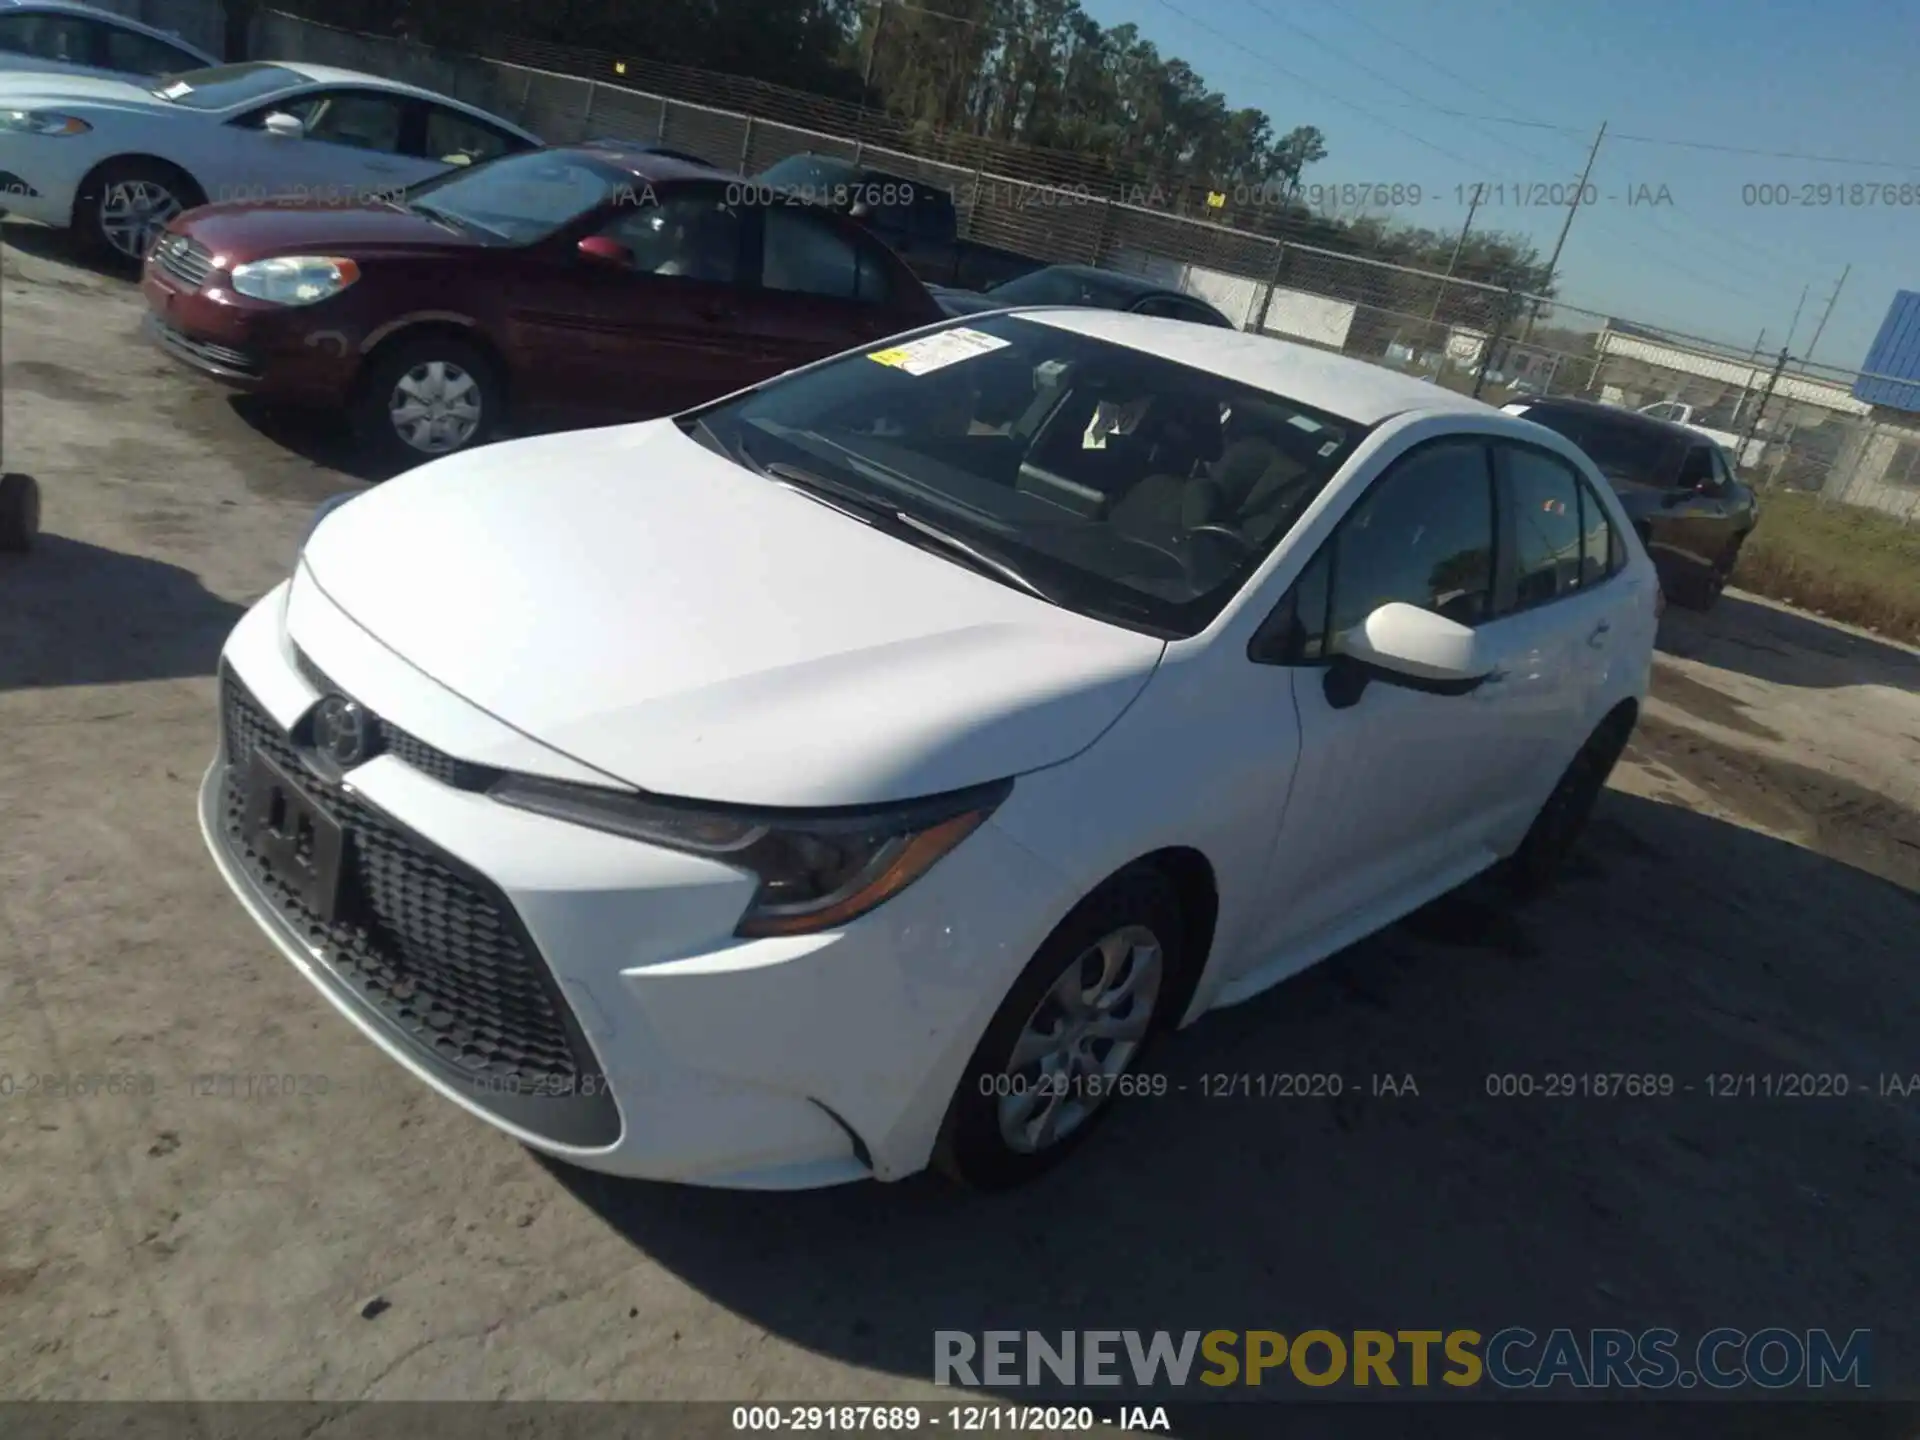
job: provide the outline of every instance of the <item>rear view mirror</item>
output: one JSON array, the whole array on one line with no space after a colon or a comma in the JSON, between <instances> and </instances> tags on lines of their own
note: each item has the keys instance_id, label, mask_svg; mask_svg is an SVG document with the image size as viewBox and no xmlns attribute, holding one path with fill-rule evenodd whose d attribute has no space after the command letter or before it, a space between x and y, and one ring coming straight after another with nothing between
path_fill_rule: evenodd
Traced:
<instances>
[{"instance_id":1,"label":"rear view mirror","mask_svg":"<svg viewBox=\"0 0 1920 1440\"><path fill-rule=\"evenodd\" d=\"M266 117L263 123L264 133L280 138L301 138L305 132L304 123L297 117L284 112L273 112Z\"/></svg>"},{"instance_id":2,"label":"rear view mirror","mask_svg":"<svg viewBox=\"0 0 1920 1440\"><path fill-rule=\"evenodd\" d=\"M1327 699L1338 709L1356 704L1370 679L1441 695L1464 695L1484 684L1495 668L1483 657L1479 631L1435 613L1401 601L1380 606L1345 636L1343 652L1328 669L1326 680Z\"/></svg>"},{"instance_id":3,"label":"rear view mirror","mask_svg":"<svg viewBox=\"0 0 1920 1440\"><path fill-rule=\"evenodd\" d=\"M577 249L581 257L590 262L615 268L631 268L634 256L629 248L606 236L588 236L579 241Z\"/></svg>"}]
</instances>

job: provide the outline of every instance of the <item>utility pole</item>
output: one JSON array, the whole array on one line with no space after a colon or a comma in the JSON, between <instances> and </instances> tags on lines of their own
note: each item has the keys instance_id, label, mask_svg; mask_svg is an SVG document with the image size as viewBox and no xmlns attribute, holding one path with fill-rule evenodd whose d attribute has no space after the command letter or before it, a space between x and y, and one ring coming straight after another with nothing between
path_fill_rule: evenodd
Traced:
<instances>
[{"instance_id":1,"label":"utility pole","mask_svg":"<svg viewBox=\"0 0 1920 1440\"><path fill-rule=\"evenodd\" d=\"M1803 286L1803 291L1794 313L1785 344L1791 351L1792 341L1811 286Z\"/></svg>"},{"instance_id":2,"label":"utility pole","mask_svg":"<svg viewBox=\"0 0 1920 1440\"><path fill-rule=\"evenodd\" d=\"M1750 358L1750 367L1748 376L1743 382L1741 395L1735 406L1728 426L1737 426L1740 417L1751 394L1754 383L1758 377L1758 358L1765 344L1766 332L1763 327Z\"/></svg>"},{"instance_id":3,"label":"utility pole","mask_svg":"<svg viewBox=\"0 0 1920 1440\"><path fill-rule=\"evenodd\" d=\"M1850 273L1850 263L1844 270L1828 301L1818 326L1810 340L1805 359L1810 363L1815 348L1829 318L1839 295Z\"/></svg>"},{"instance_id":4,"label":"utility pole","mask_svg":"<svg viewBox=\"0 0 1920 1440\"><path fill-rule=\"evenodd\" d=\"M1575 216L1581 204L1589 176L1607 128L1607 122L1602 121L1584 166L1565 220L1547 265L1548 283L1552 281L1563 248ZM1521 345L1527 343L1538 313L1539 303L1537 298L1530 307L1528 316L1520 341Z\"/></svg>"},{"instance_id":5,"label":"utility pole","mask_svg":"<svg viewBox=\"0 0 1920 1440\"><path fill-rule=\"evenodd\" d=\"M1445 280L1451 280L1482 196L1483 186L1481 182L1475 182L1467 214L1446 268ZM1444 281L1436 290L1436 296L1428 317L1429 326L1433 323L1447 286Z\"/></svg>"},{"instance_id":6,"label":"utility pole","mask_svg":"<svg viewBox=\"0 0 1920 1440\"><path fill-rule=\"evenodd\" d=\"M862 101L863 107L870 90L880 36L886 12L886 0L874 0L875 13L863 68L863 88Z\"/></svg>"}]
</instances>

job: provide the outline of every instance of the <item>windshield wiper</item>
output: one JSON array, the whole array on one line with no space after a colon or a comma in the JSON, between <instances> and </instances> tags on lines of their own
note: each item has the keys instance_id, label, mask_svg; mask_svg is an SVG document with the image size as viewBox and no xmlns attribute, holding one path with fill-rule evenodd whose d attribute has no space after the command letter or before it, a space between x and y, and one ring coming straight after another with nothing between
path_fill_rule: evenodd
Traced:
<instances>
[{"instance_id":1,"label":"windshield wiper","mask_svg":"<svg viewBox=\"0 0 1920 1440\"><path fill-rule=\"evenodd\" d=\"M935 548L960 559L977 570L1054 605L1057 601L1014 566L908 512L890 506L855 489L782 461L754 467L768 476L864 523L883 525L888 533L922 549Z\"/></svg>"},{"instance_id":2,"label":"windshield wiper","mask_svg":"<svg viewBox=\"0 0 1920 1440\"><path fill-rule=\"evenodd\" d=\"M403 202L405 209L460 234L472 234L476 232L493 233L476 224L445 210L416 201Z\"/></svg>"},{"instance_id":3,"label":"windshield wiper","mask_svg":"<svg viewBox=\"0 0 1920 1440\"><path fill-rule=\"evenodd\" d=\"M1056 603L1051 596L1010 563L986 553L967 542L907 512L895 510L894 517L899 524L912 530L950 552L964 557L978 569L988 572L1007 583L1049 603Z\"/></svg>"},{"instance_id":4,"label":"windshield wiper","mask_svg":"<svg viewBox=\"0 0 1920 1440\"><path fill-rule=\"evenodd\" d=\"M762 465L746 457L743 450L742 456L752 468L814 499L832 503L833 507L868 522L896 519L898 513L864 493L785 462L773 462Z\"/></svg>"}]
</instances>

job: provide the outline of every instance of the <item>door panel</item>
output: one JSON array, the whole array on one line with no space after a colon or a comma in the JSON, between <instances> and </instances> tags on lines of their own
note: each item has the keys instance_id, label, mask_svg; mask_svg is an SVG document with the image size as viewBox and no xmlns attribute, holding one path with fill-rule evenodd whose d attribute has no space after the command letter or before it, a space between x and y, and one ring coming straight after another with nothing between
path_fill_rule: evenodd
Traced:
<instances>
[{"instance_id":1,"label":"door panel","mask_svg":"<svg viewBox=\"0 0 1920 1440\"><path fill-rule=\"evenodd\" d=\"M693 192L663 193L655 204L622 207L593 232L627 248L627 267L582 258L567 241L505 298L513 344L525 368L516 381L524 404L562 423L593 424L652 418L708 401L759 378L758 367L741 330L750 292L738 282L745 251L743 216L709 186Z\"/></svg>"},{"instance_id":2,"label":"door panel","mask_svg":"<svg viewBox=\"0 0 1920 1440\"><path fill-rule=\"evenodd\" d=\"M1517 777L1509 813L1502 820L1526 819L1588 735L1588 708L1613 640L1610 598L1603 585L1612 556L1604 527L1590 538L1585 526L1584 481L1570 464L1551 452L1516 443L1499 442L1493 447L1504 506L1510 613L1497 624L1510 635L1513 652L1528 657L1527 683L1510 697L1510 707L1503 717Z\"/></svg>"},{"instance_id":3,"label":"door panel","mask_svg":"<svg viewBox=\"0 0 1920 1440\"><path fill-rule=\"evenodd\" d=\"M1537 709L1541 667L1532 626L1495 619L1495 492L1486 446L1480 441L1449 440L1421 446L1393 463L1343 520L1295 591L1329 588L1324 617L1302 618L1303 631L1318 634L1294 674L1294 695L1301 735L1301 761L1275 852L1269 932L1253 951L1268 956L1398 899L1483 849L1525 761L1512 742L1516 716ZM1343 707L1328 697L1326 661L1344 651L1344 635L1380 605L1397 600L1422 606L1482 630L1498 658L1502 678L1468 695L1438 695L1372 679L1355 703Z\"/></svg>"},{"instance_id":4,"label":"door panel","mask_svg":"<svg viewBox=\"0 0 1920 1440\"><path fill-rule=\"evenodd\" d=\"M256 109L226 127L232 174L208 176L214 185L235 196L319 198L337 203L353 203L368 196L387 193L438 174L448 167L404 152L415 108L407 97L346 87L302 93ZM274 113L292 114L309 128L298 138L271 135L263 128L266 117Z\"/></svg>"},{"instance_id":5,"label":"door panel","mask_svg":"<svg viewBox=\"0 0 1920 1440\"><path fill-rule=\"evenodd\" d=\"M891 335L911 324L894 307L889 270L865 238L805 207L774 206L758 208L759 287L741 315L743 335L761 379Z\"/></svg>"}]
</instances>

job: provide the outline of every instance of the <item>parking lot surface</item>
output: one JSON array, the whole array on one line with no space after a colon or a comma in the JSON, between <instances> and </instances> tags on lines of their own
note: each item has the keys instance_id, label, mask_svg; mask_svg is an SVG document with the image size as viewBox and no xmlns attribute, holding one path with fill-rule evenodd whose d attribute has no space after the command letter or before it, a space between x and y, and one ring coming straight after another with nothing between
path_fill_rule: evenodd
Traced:
<instances>
[{"instance_id":1,"label":"parking lot surface","mask_svg":"<svg viewBox=\"0 0 1920 1440\"><path fill-rule=\"evenodd\" d=\"M5 468L36 473L45 491L42 548L0 560L0 1303L0 1393L10 1398L906 1398L929 1395L935 1329L1674 1326L1873 1328L1880 1373L1919 1375L1920 1251L1912 1244L1920 1100L1882 1093L1882 1077L1920 1074L1920 655L1736 593L1708 616L1670 613L1653 701L1567 881L1520 915L1462 895L1163 1046L1172 1094L1126 1106L1069 1166L1030 1190L980 1199L924 1179L798 1195L727 1194L605 1181L546 1165L401 1074L312 991L243 917L201 849L193 796L214 744L214 660L240 610L283 577L313 503L359 482L324 432L241 408L142 344L133 287L80 266L47 236L8 225L0 306ZM1671 1075L1668 1098L1501 1096L1502 1076ZM1201 1098L1203 1075L1338 1074L1339 1099ZM1845 1096L1712 1098L1713 1076L1844 1076ZM1410 1077L1418 1093L1374 1097L1374 1075Z\"/></svg>"}]
</instances>

